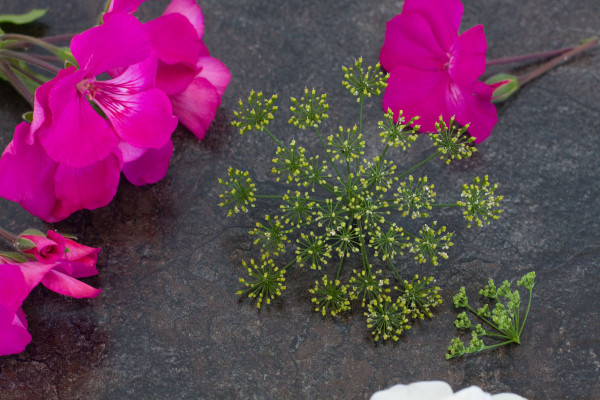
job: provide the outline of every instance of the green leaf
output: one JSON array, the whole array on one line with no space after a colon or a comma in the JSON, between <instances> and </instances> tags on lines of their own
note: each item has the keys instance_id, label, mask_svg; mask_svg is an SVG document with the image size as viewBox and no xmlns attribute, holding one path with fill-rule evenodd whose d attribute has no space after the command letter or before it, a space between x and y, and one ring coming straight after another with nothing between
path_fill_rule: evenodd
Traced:
<instances>
[{"instance_id":1,"label":"green leaf","mask_svg":"<svg viewBox=\"0 0 600 400\"><path fill-rule=\"evenodd\" d=\"M33 119L33 111L30 111L23 114L22 115L23 120L28 122L31 123Z\"/></svg>"},{"instance_id":2,"label":"green leaf","mask_svg":"<svg viewBox=\"0 0 600 400\"><path fill-rule=\"evenodd\" d=\"M39 230L30 228L21 233L21 235L28 235L41 236L45 237L46 235L42 232Z\"/></svg>"},{"instance_id":3,"label":"green leaf","mask_svg":"<svg viewBox=\"0 0 600 400\"><path fill-rule=\"evenodd\" d=\"M45 15L48 10L47 8L45 9L34 9L26 13L22 14L0 14L0 23L25 24L30 23L40 18Z\"/></svg>"},{"instance_id":4,"label":"green leaf","mask_svg":"<svg viewBox=\"0 0 600 400\"><path fill-rule=\"evenodd\" d=\"M0 257L3 257L15 262L22 263L28 261L28 259L21 254L17 252L0 252Z\"/></svg>"},{"instance_id":5,"label":"green leaf","mask_svg":"<svg viewBox=\"0 0 600 400\"><path fill-rule=\"evenodd\" d=\"M30 240L20 237L17 242L17 246L19 250L24 251L26 251L36 247L35 243Z\"/></svg>"}]
</instances>

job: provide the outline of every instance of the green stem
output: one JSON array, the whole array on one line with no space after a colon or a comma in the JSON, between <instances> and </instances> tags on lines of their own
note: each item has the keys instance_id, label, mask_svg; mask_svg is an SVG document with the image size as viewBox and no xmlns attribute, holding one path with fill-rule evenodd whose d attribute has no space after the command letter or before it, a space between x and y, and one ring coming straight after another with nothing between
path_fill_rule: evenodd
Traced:
<instances>
[{"instance_id":1,"label":"green stem","mask_svg":"<svg viewBox=\"0 0 600 400\"><path fill-rule=\"evenodd\" d=\"M400 179L406 176L418 168L431 160L441 154L439 150L429 156L425 159L418 163L402 174L397 177Z\"/></svg>"},{"instance_id":2,"label":"green stem","mask_svg":"<svg viewBox=\"0 0 600 400\"><path fill-rule=\"evenodd\" d=\"M333 167L337 174L338 178L339 179L341 183L341 178L342 176L339 170L334 162L331 157L323 140L320 132L318 128L319 127L315 127L315 131L324 150L327 156L330 163Z\"/></svg>"},{"instance_id":3,"label":"green stem","mask_svg":"<svg viewBox=\"0 0 600 400\"><path fill-rule=\"evenodd\" d=\"M310 202L320 203L325 204L327 203L326 200L315 199L309 198L308 199L299 197L288 197L289 200L306 200ZM277 195L256 195L253 197L258 198L265 199L269 199L284 200L283 196Z\"/></svg>"},{"instance_id":4,"label":"green stem","mask_svg":"<svg viewBox=\"0 0 600 400\"><path fill-rule=\"evenodd\" d=\"M48 71L54 74L58 74L61 69L58 67L52 64L42 60L34 56L22 53L4 49L0 49L0 59L12 59L21 60L30 64L35 65Z\"/></svg>"},{"instance_id":5,"label":"green stem","mask_svg":"<svg viewBox=\"0 0 600 400\"><path fill-rule=\"evenodd\" d=\"M505 345L512 343L518 343L511 339L503 342L492 345L487 345L483 347L482 351L491 349Z\"/></svg>"},{"instance_id":6,"label":"green stem","mask_svg":"<svg viewBox=\"0 0 600 400\"><path fill-rule=\"evenodd\" d=\"M529 299L528 304L524 318L520 328L518 332L518 337L520 338L521 333L525 325L530 309L532 298L532 294L533 286L529 291Z\"/></svg>"},{"instance_id":7,"label":"green stem","mask_svg":"<svg viewBox=\"0 0 600 400\"><path fill-rule=\"evenodd\" d=\"M295 258L283 267L282 268L283 271L287 270L287 268L288 268L294 264L296 263L296 258Z\"/></svg>"},{"instance_id":8,"label":"green stem","mask_svg":"<svg viewBox=\"0 0 600 400\"><path fill-rule=\"evenodd\" d=\"M360 103L359 122L359 132L358 130L359 135L362 135L363 131L362 132L363 118L363 111L364 99L364 95L365 94L361 93L359 103ZM360 158L359 156L356 160L355 167L355 174L358 174L358 171L360 162Z\"/></svg>"},{"instance_id":9,"label":"green stem","mask_svg":"<svg viewBox=\"0 0 600 400\"><path fill-rule=\"evenodd\" d=\"M345 258L343 255L340 260L340 262L337 271L336 276L336 280L338 280L340 276L343 264Z\"/></svg>"},{"instance_id":10,"label":"green stem","mask_svg":"<svg viewBox=\"0 0 600 400\"><path fill-rule=\"evenodd\" d=\"M392 262L390 258L387 259L388 264L399 281L404 285L404 286L406 290L407 285L404 281L401 276Z\"/></svg>"},{"instance_id":11,"label":"green stem","mask_svg":"<svg viewBox=\"0 0 600 400\"><path fill-rule=\"evenodd\" d=\"M431 206L434 207L463 207L463 206L456 204L451 204L453 203L448 204L444 204L432 203Z\"/></svg>"},{"instance_id":12,"label":"green stem","mask_svg":"<svg viewBox=\"0 0 600 400\"><path fill-rule=\"evenodd\" d=\"M34 96L29 90L26 86L16 75L6 62L0 60L0 70L5 76L11 84L28 103L33 107L34 105Z\"/></svg>"},{"instance_id":13,"label":"green stem","mask_svg":"<svg viewBox=\"0 0 600 400\"><path fill-rule=\"evenodd\" d=\"M287 148L287 146L286 146L278 139L266 128L264 128L264 131L277 143L280 147Z\"/></svg>"},{"instance_id":14,"label":"green stem","mask_svg":"<svg viewBox=\"0 0 600 400\"><path fill-rule=\"evenodd\" d=\"M469 305L465 306L474 314L485 322L493 328L498 332L507 336L505 337L510 337L512 336L508 335L495 324L491 321L485 317L480 315Z\"/></svg>"}]
</instances>

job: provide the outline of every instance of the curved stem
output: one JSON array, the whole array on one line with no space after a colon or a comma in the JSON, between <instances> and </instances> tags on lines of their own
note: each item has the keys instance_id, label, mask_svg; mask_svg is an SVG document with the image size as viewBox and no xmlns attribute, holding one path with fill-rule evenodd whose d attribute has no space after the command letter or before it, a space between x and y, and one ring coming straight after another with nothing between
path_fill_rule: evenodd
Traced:
<instances>
[{"instance_id":1,"label":"curved stem","mask_svg":"<svg viewBox=\"0 0 600 400\"><path fill-rule=\"evenodd\" d=\"M61 69L58 67L52 64L42 60L34 56L22 53L4 49L0 49L0 58L9 59L14 59L21 60L30 64L35 65L41 68L45 69L54 74L58 74Z\"/></svg>"},{"instance_id":2,"label":"curved stem","mask_svg":"<svg viewBox=\"0 0 600 400\"><path fill-rule=\"evenodd\" d=\"M34 105L34 96L29 90L26 86L16 75L6 62L0 60L0 69L7 79L11 84L28 103L33 107Z\"/></svg>"},{"instance_id":3,"label":"curved stem","mask_svg":"<svg viewBox=\"0 0 600 400\"><path fill-rule=\"evenodd\" d=\"M36 45L49 51L55 53L62 51L58 46L53 45L42 39L41 39L26 35L11 33L0 35L0 40L13 40L27 43L28 44Z\"/></svg>"},{"instance_id":4,"label":"curved stem","mask_svg":"<svg viewBox=\"0 0 600 400\"><path fill-rule=\"evenodd\" d=\"M521 324L520 328L518 332L518 336L519 338L521 334L528 316L530 309L532 297L532 291L533 287L531 288L529 292L529 299L528 304L524 318Z\"/></svg>"}]
</instances>

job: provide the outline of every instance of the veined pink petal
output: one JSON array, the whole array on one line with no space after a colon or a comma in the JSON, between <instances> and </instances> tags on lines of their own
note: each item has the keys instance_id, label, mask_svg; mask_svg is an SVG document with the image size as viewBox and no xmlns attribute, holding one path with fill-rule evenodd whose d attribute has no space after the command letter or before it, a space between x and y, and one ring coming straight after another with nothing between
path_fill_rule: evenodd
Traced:
<instances>
[{"instance_id":1,"label":"veined pink petal","mask_svg":"<svg viewBox=\"0 0 600 400\"><path fill-rule=\"evenodd\" d=\"M126 177L133 185L140 186L157 182L165 176L168 169L169 162L173 152L173 144L171 140L162 149L147 149L142 156L135 160L128 163L124 163L123 172Z\"/></svg>"},{"instance_id":2,"label":"veined pink petal","mask_svg":"<svg viewBox=\"0 0 600 400\"><path fill-rule=\"evenodd\" d=\"M387 26L384 43L380 53L380 61L383 68L389 72L396 66L401 65L405 65L410 66L416 69L431 70L441 70L448 61L450 57L448 53L449 48L441 48L434 34L435 27L429 25L428 21L424 17L419 14L412 13L405 14L403 13L388 21Z\"/></svg>"},{"instance_id":3,"label":"veined pink petal","mask_svg":"<svg viewBox=\"0 0 600 400\"><path fill-rule=\"evenodd\" d=\"M198 73L197 67L190 67L183 64L167 64L160 61L159 60L156 78L156 87L164 92L168 95L171 95L179 93L185 90L192 82Z\"/></svg>"},{"instance_id":4,"label":"veined pink petal","mask_svg":"<svg viewBox=\"0 0 600 400\"><path fill-rule=\"evenodd\" d=\"M163 14L164 15L173 13L177 13L181 14L187 18L194 27L196 31L199 39L203 37L204 29L204 18L201 9L197 4L196 0L172 0L171 2Z\"/></svg>"},{"instance_id":5,"label":"veined pink petal","mask_svg":"<svg viewBox=\"0 0 600 400\"><path fill-rule=\"evenodd\" d=\"M174 112L181 122L185 126L201 140L204 136L216 114L216 111L221 102L221 98L215 87L207 80L203 78L196 78L188 87L184 92L175 95L171 97Z\"/></svg>"},{"instance_id":6,"label":"veined pink petal","mask_svg":"<svg viewBox=\"0 0 600 400\"><path fill-rule=\"evenodd\" d=\"M31 341L32 337L27 330L27 323L25 315L20 307L16 312L8 310L0 306L0 356L21 353Z\"/></svg>"},{"instance_id":7,"label":"veined pink petal","mask_svg":"<svg viewBox=\"0 0 600 400\"><path fill-rule=\"evenodd\" d=\"M81 70L85 71L85 77L94 77L110 70L124 67L141 62L149 56L152 50L151 42L141 23L134 17L128 14L120 13L114 13L101 25L90 29L76 36L72 39L70 48Z\"/></svg>"},{"instance_id":8,"label":"veined pink petal","mask_svg":"<svg viewBox=\"0 0 600 400\"><path fill-rule=\"evenodd\" d=\"M105 113L115 131L121 139L136 147L147 148L161 148L168 142L177 125L177 118L173 115L172 106L166 94L158 89L152 89L140 92L123 93L120 87L109 84L110 81L98 83L102 91L102 97L98 91L95 101Z\"/></svg>"},{"instance_id":9,"label":"veined pink petal","mask_svg":"<svg viewBox=\"0 0 600 400\"><path fill-rule=\"evenodd\" d=\"M76 298L93 298L98 296L103 291L100 289L96 289L68 275L58 271L52 270L43 278L42 283L44 286L53 291L60 294Z\"/></svg>"},{"instance_id":10,"label":"veined pink petal","mask_svg":"<svg viewBox=\"0 0 600 400\"><path fill-rule=\"evenodd\" d=\"M116 193L120 176L121 166L121 159L117 156L112 154L104 159L82 168L74 168L61 164L57 169L54 180L55 182L55 192L57 197L60 201L55 210L55 214L60 215L69 215L77 210L86 209L95 209L107 205L112 199Z\"/></svg>"},{"instance_id":11,"label":"veined pink petal","mask_svg":"<svg viewBox=\"0 0 600 400\"><path fill-rule=\"evenodd\" d=\"M197 76L208 80L215 88L220 96L223 95L230 81L231 75L227 67L219 60L213 57L200 57L196 65L200 70Z\"/></svg>"},{"instance_id":12,"label":"veined pink petal","mask_svg":"<svg viewBox=\"0 0 600 400\"><path fill-rule=\"evenodd\" d=\"M168 64L183 63L191 67L194 66L199 55L201 47L201 41L194 27L186 17L178 13L174 13L164 15L148 22L144 26L151 40L153 49L157 54L159 59L163 62Z\"/></svg>"},{"instance_id":13,"label":"veined pink petal","mask_svg":"<svg viewBox=\"0 0 600 400\"><path fill-rule=\"evenodd\" d=\"M391 109L397 117L399 110L404 110L404 117L411 118L415 116L421 117L416 123L420 125L423 132L434 132L436 122L441 114L449 118L454 114L447 115L446 94L450 80L447 71L424 71L404 66L398 66L389 73L388 86L383 97L383 110Z\"/></svg>"},{"instance_id":14,"label":"veined pink petal","mask_svg":"<svg viewBox=\"0 0 600 400\"><path fill-rule=\"evenodd\" d=\"M50 159L39 142L34 138L35 142L31 145L26 143L30 136L29 131L30 126L27 122L23 122L16 127L14 139L5 150L0 160L0 196L19 203L31 213L49 222L53 222L52 211L56 201L53 178L57 165L54 161Z\"/></svg>"},{"instance_id":15,"label":"veined pink petal","mask_svg":"<svg viewBox=\"0 0 600 400\"><path fill-rule=\"evenodd\" d=\"M490 135L493 128L497 122L497 109L491 102L491 98L493 91L492 87L482 82L476 81L468 91L463 91L461 101L458 102L457 107L455 111L456 121L462 125L470 124L468 131L475 139L475 143L480 143L486 139Z\"/></svg>"},{"instance_id":16,"label":"veined pink petal","mask_svg":"<svg viewBox=\"0 0 600 400\"><path fill-rule=\"evenodd\" d=\"M460 85L470 85L480 77L485 72L486 66L486 54L487 48L486 39L482 25L478 25L461 34L454 44L451 50L451 59L449 67L449 72L452 79Z\"/></svg>"},{"instance_id":17,"label":"veined pink petal","mask_svg":"<svg viewBox=\"0 0 600 400\"><path fill-rule=\"evenodd\" d=\"M77 86L83 77L83 71L76 71L74 67L70 67L71 74L57 80L50 93L49 102L53 117L52 125L39 131L39 137L42 144L49 156L56 161L72 167L83 167L107 157L118 143L118 137L103 118L96 112L88 102L85 96L78 92Z\"/></svg>"},{"instance_id":18,"label":"veined pink petal","mask_svg":"<svg viewBox=\"0 0 600 400\"><path fill-rule=\"evenodd\" d=\"M111 0L111 1L108 7L107 12L128 13L133 14L138 8L145 0Z\"/></svg>"},{"instance_id":19,"label":"veined pink petal","mask_svg":"<svg viewBox=\"0 0 600 400\"><path fill-rule=\"evenodd\" d=\"M405 0L403 8L402 14L414 13L420 15L427 20L432 29L437 41L443 49L448 50L455 41L458 34L460 24L463 13L463 6L460 0Z\"/></svg>"}]
</instances>

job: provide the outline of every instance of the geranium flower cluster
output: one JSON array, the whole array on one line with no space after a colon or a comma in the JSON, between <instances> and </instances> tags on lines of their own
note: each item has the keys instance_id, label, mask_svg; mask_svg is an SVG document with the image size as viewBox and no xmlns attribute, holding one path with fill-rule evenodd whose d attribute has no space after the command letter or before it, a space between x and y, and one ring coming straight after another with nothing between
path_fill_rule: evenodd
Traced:
<instances>
[{"instance_id":1,"label":"geranium flower cluster","mask_svg":"<svg viewBox=\"0 0 600 400\"><path fill-rule=\"evenodd\" d=\"M453 117L445 122L441 117L435 125L436 133L429 136L435 148L426 159L400 173L397 169L393 148L408 149L417 138L416 117L406 121L389 110L378 124L384 148L379 155L371 159L365 159L365 137L375 138L376 134L363 128L362 111L366 98L380 95L388 77L380 71L379 65L363 69L361 58L351 68L344 68L344 86L357 98L360 109L357 124L350 128L339 127L325 137L321 130L329 114L325 95L306 89L300 98L291 98L289 123L297 128L314 130L315 138L322 145L325 158L310 154L293 138L285 142L276 137L268 128L278 109L275 96L267 97L252 91L247 102L240 101L241 110L234 112L236 119L233 123L241 132L256 131L272 138L277 145L272 170L276 181L288 186L282 195L258 194L250 172L228 169L228 179L219 179L225 189L220 205L228 208L228 216L249 210L259 200L276 200L280 209L258 221L250 233L261 248L260 259L242 263L249 276L239 279L243 287L238 293L256 300L257 307L268 304L285 289L286 271L293 266L305 266L320 272L311 293L315 311L333 316L349 311L355 302L364 308L368 328L375 340L398 340L400 334L411 326L410 321L433 316L433 308L442 302L432 277L413 276L411 280L403 278L395 264L399 257L407 253L418 263L430 263L435 266L448 257L448 251L452 244L452 233L428 215L432 210L443 206L461 210L469 225L483 226L498 218L502 197L495 194L498 185L490 184L487 176L462 187L461 200L448 204L436 203L434 187L425 176L413 176L421 165L439 157L447 163L469 157L476 151L464 128L455 129ZM354 255L360 259L361 268L344 273L345 262ZM403 223L402 218L423 220L418 230L413 223ZM291 246L293 254L286 260L281 260ZM377 267L377 263L388 266L386 273Z\"/></svg>"},{"instance_id":2,"label":"geranium flower cluster","mask_svg":"<svg viewBox=\"0 0 600 400\"><path fill-rule=\"evenodd\" d=\"M204 137L230 79L229 70L218 60L210 56L202 40L204 25L201 9L194 0L173 0L161 16L143 24L132 15L143 1L113 0L103 16L101 24L73 37L70 46L73 60L52 79L40 85L35 92L32 119L17 126L13 141L9 144L0 160L0 196L19 203L33 214L49 222L58 221L81 209L93 209L107 205L116 194L121 172L134 186L157 182L165 176L173 150L171 136L179 120L200 139Z\"/></svg>"},{"instance_id":3,"label":"geranium flower cluster","mask_svg":"<svg viewBox=\"0 0 600 400\"><path fill-rule=\"evenodd\" d=\"M28 230L16 238L0 229L1 236L10 241L20 252L0 252L0 356L21 353L33 338L27 330L28 325L25 314L22 309L22 304L31 291L40 283L52 291L67 296L78 298L94 298L102 292L77 279L97 275L96 263L100 249L86 246L50 230L45 234L36 230Z\"/></svg>"}]
</instances>

